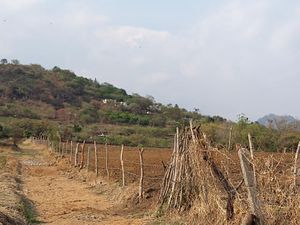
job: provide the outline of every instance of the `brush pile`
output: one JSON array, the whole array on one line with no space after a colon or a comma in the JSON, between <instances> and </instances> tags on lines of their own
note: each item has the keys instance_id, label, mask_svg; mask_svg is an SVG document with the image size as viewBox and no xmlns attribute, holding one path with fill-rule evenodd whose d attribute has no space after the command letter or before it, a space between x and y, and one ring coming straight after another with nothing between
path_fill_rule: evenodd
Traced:
<instances>
[{"instance_id":1,"label":"brush pile","mask_svg":"<svg viewBox=\"0 0 300 225\"><path fill-rule=\"evenodd\" d=\"M166 206L167 209L174 209L181 212L190 209L196 201L197 205L207 214L218 209L222 210L228 220L233 219L233 205L236 195L236 190L227 179L224 172L220 168L214 160L213 156L213 152L218 150L211 147L204 133L200 131L200 127L193 127L191 123L189 128L188 126L181 131L177 130L174 140L174 148L172 156L165 174L159 199L159 203L161 207Z\"/></svg>"}]
</instances>

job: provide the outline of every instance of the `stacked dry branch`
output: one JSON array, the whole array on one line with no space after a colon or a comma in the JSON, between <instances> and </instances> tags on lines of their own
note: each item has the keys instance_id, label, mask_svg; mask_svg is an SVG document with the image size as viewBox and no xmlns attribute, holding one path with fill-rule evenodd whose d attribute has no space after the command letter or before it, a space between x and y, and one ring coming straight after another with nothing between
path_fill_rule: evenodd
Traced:
<instances>
[{"instance_id":1,"label":"stacked dry branch","mask_svg":"<svg viewBox=\"0 0 300 225\"><path fill-rule=\"evenodd\" d=\"M174 148L171 160L165 174L159 199L159 203L161 207L165 205L169 208L173 208L182 211L189 209L196 201L203 206L204 210L211 209L216 206L210 204L217 204L218 207L223 204L227 220L233 219L233 205L236 195L236 190L227 179L224 173L213 159L211 152L215 150L209 144L204 133L201 132L200 127L192 127L192 123L191 126L184 129L180 132L177 130L174 140ZM211 199L219 196L223 196L218 199Z\"/></svg>"}]
</instances>

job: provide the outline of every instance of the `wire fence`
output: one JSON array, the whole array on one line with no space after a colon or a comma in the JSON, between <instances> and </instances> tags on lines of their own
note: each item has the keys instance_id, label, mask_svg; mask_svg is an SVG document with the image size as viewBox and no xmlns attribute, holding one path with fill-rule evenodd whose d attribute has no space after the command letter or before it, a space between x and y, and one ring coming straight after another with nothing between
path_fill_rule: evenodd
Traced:
<instances>
[{"instance_id":1,"label":"wire fence","mask_svg":"<svg viewBox=\"0 0 300 225\"><path fill-rule=\"evenodd\" d=\"M120 146L105 145L94 142L93 144L83 142L81 143L70 141L52 141L46 137L30 137L33 143L45 145L51 152L62 158L66 158L72 166L82 169L95 174L97 176L107 177L108 179L120 182L122 186L138 182L139 188L139 195L141 199L145 188L152 188L156 189L160 188L161 181L163 180L167 164L171 156L171 151L164 149L159 150L157 149L149 149Z\"/></svg>"}]
</instances>

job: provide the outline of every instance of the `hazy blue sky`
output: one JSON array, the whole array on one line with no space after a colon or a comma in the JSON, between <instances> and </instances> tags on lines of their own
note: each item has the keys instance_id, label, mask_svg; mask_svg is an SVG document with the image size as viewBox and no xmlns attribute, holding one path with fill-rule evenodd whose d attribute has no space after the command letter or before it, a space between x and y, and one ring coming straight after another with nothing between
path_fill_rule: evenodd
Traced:
<instances>
[{"instance_id":1,"label":"hazy blue sky","mask_svg":"<svg viewBox=\"0 0 300 225\"><path fill-rule=\"evenodd\" d=\"M69 69L83 76L95 78L100 82L108 82L125 89L130 93L136 92L145 95L153 95L158 102L177 104L188 109L199 108L202 114L219 115L235 120L238 113L244 113L253 120L268 113L289 114L300 118L299 98L300 94L300 2L272 0L248 1L231 0L223 1L211 1L193 0L187 1L169 0L15 0L0 0L0 58L18 59L23 63L36 63L48 68L55 66Z\"/></svg>"}]
</instances>

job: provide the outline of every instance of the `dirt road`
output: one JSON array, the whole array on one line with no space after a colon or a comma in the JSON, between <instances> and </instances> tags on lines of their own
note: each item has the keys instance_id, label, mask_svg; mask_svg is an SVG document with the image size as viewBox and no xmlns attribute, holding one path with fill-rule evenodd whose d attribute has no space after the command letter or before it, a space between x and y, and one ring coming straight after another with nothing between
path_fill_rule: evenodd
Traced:
<instances>
[{"instance_id":1,"label":"dirt road","mask_svg":"<svg viewBox=\"0 0 300 225\"><path fill-rule=\"evenodd\" d=\"M26 197L33 202L34 207L37 214L36 220L43 224L64 225L78 225L109 224L130 224L134 225L146 223L141 218L133 218L129 215L123 213L119 214L109 209L113 206L113 202L109 200L105 194L96 194L88 184L74 179L69 179L63 172L59 170L57 166L49 164L49 160L45 155L45 153L38 148L30 148L31 154L21 157L23 190ZM27 151L30 149L23 149L23 151Z\"/></svg>"}]
</instances>

